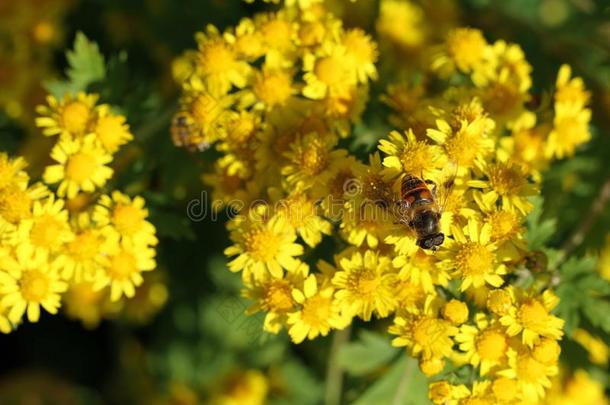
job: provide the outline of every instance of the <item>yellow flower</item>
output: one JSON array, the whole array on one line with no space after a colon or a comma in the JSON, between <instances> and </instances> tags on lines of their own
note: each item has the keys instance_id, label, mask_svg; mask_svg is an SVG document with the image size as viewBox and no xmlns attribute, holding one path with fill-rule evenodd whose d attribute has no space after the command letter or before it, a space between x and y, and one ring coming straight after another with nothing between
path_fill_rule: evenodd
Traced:
<instances>
[{"instance_id":1,"label":"yellow flower","mask_svg":"<svg viewBox=\"0 0 610 405\"><path fill-rule=\"evenodd\" d=\"M69 318L81 321L85 328L90 329L97 327L109 306L109 293L108 289L96 290L92 281L81 281L70 283L69 288L63 297L64 311Z\"/></svg>"},{"instance_id":2,"label":"yellow flower","mask_svg":"<svg viewBox=\"0 0 610 405\"><path fill-rule=\"evenodd\" d=\"M497 252L497 245L491 242L491 229L489 224L483 224L472 218L463 231L459 226L452 227L452 232L455 242L449 241L445 244L447 248L446 257L442 264L445 268L454 270L454 276L460 277L461 281L460 290L464 291L471 287L477 288L489 284L497 288L504 282L502 275L507 273L506 266L502 264Z\"/></svg>"},{"instance_id":3,"label":"yellow flower","mask_svg":"<svg viewBox=\"0 0 610 405\"><path fill-rule=\"evenodd\" d=\"M341 234L346 241L351 244L359 247L364 245L374 249L378 248L380 243L387 237L396 219L390 212L377 201L357 199L348 203L341 207L342 211Z\"/></svg>"},{"instance_id":4,"label":"yellow flower","mask_svg":"<svg viewBox=\"0 0 610 405\"><path fill-rule=\"evenodd\" d=\"M102 233L101 229L91 221L91 217L89 213L82 213L73 218L73 227L74 237L66 243L64 248L57 261L61 268L61 276L66 280L74 280L77 282L84 280L92 281L97 276L104 263L104 255L106 251L107 238ZM118 238L113 242L118 244Z\"/></svg>"},{"instance_id":5,"label":"yellow flower","mask_svg":"<svg viewBox=\"0 0 610 405\"><path fill-rule=\"evenodd\" d=\"M546 337L558 340L563 336L563 328L565 321L549 313L558 304L558 298L549 290L545 290L541 297L530 297L526 295L521 296L517 294L516 299L518 300L508 313L500 318L502 325L507 326L507 334L512 337L521 334L523 343L530 347L537 343L541 337Z\"/></svg>"},{"instance_id":6,"label":"yellow flower","mask_svg":"<svg viewBox=\"0 0 610 405\"><path fill-rule=\"evenodd\" d=\"M293 289L292 294L294 299L298 304L300 308L296 311L289 314L287 322L290 325L289 330L289 334L293 342L298 344L307 338L310 340L315 338L320 335L325 336L329 333L331 329L344 329L349 323L349 318L345 315L341 313L341 308L337 302L333 297L334 290L332 286L320 286L314 274L310 274L305 280L301 288Z\"/></svg>"},{"instance_id":7,"label":"yellow flower","mask_svg":"<svg viewBox=\"0 0 610 405\"><path fill-rule=\"evenodd\" d=\"M434 170L443 167L446 163L446 158L441 147L437 145L433 145L423 140L418 140L411 129L403 134L396 131L390 133L387 140L383 139L379 141L379 150L383 152L387 155L383 160L383 164L387 169L383 172L387 178L394 178L403 173L411 174L426 179L432 178Z\"/></svg>"},{"instance_id":8,"label":"yellow flower","mask_svg":"<svg viewBox=\"0 0 610 405\"><path fill-rule=\"evenodd\" d=\"M93 109L98 99L97 95L80 92L75 95L67 93L61 101L50 95L46 97L48 106L41 106L37 107L37 113L41 116L36 119L36 125L42 129L43 134L47 136L60 135L75 137L81 137L91 132L91 123L94 117L94 113Z\"/></svg>"},{"instance_id":9,"label":"yellow flower","mask_svg":"<svg viewBox=\"0 0 610 405\"><path fill-rule=\"evenodd\" d=\"M112 246L108 251L103 270L95 277L94 286L94 290L100 290L106 287L110 286L110 297L111 301L117 301L124 295L129 298L135 296L135 288L141 285L143 281L142 272L155 270L156 265L155 258L155 250L145 246L137 246L130 243L124 243Z\"/></svg>"},{"instance_id":10,"label":"yellow flower","mask_svg":"<svg viewBox=\"0 0 610 405\"><path fill-rule=\"evenodd\" d=\"M439 405L450 405L457 404L459 399L465 398L469 396L470 392L466 386L462 384L460 385L452 385L448 382L444 380L430 383L428 396L433 403Z\"/></svg>"},{"instance_id":11,"label":"yellow flower","mask_svg":"<svg viewBox=\"0 0 610 405\"><path fill-rule=\"evenodd\" d=\"M560 67L556 82L556 91L554 96L556 104L570 104L582 108L588 104L591 95L589 91L586 90L583 79L579 77L571 78L571 70L570 66L565 64Z\"/></svg>"},{"instance_id":12,"label":"yellow flower","mask_svg":"<svg viewBox=\"0 0 610 405\"><path fill-rule=\"evenodd\" d=\"M267 272L276 278L282 278L283 269L290 271L298 271L300 261L294 257L303 254L303 246L295 242L296 238L296 233L285 218L279 215L274 215L269 218L267 213L260 209L254 208L248 212L248 217L238 216L230 223L231 239L234 244L223 251L228 257L237 256L228 263L229 269L233 272L243 271L243 280L249 280L252 276L257 279L264 277Z\"/></svg>"},{"instance_id":13,"label":"yellow flower","mask_svg":"<svg viewBox=\"0 0 610 405\"><path fill-rule=\"evenodd\" d=\"M60 304L60 294L66 291L67 284L61 281L56 267L53 263L49 263L44 255L35 254L34 248L28 245L22 244L15 249L14 255L0 257L0 292L4 295L2 299L2 306L9 308L8 317L13 324L18 324L26 311L29 322L35 322L39 321L41 305L48 313L56 314Z\"/></svg>"},{"instance_id":14,"label":"yellow flower","mask_svg":"<svg viewBox=\"0 0 610 405\"><path fill-rule=\"evenodd\" d=\"M451 355L453 343L452 337L458 333L458 328L454 326L449 322L437 316L438 312L437 303L432 296L428 296L424 309L421 313L411 313L403 311L398 313L394 319L394 323L388 330L390 334L399 335L392 341L392 345L398 347L406 346L412 355L421 357L425 359L444 357Z\"/></svg>"},{"instance_id":15,"label":"yellow flower","mask_svg":"<svg viewBox=\"0 0 610 405\"><path fill-rule=\"evenodd\" d=\"M10 185L15 185L19 187L27 186L29 179L29 175L23 170L27 165L26 161L21 156L14 159L9 158L8 154L0 152L0 191Z\"/></svg>"},{"instance_id":16,"label":"yellow flower","mask_svg":"<svg viewBox=\"0 0 610 405\"><path fill-rule=\"evenodd\" d=\"M373 313L382 318L387 316L395 309L397 302L394 293L394 289L396 274L388 257L380 256L376 251L368 250L363 254L357 251L350 257L342 258L339 262L339 268L334 275L332 282L336 288L335 297L337 302L346 313L359 316L365 321L369 321Z\"/></svg>"},{"instance_id":17,"label":"yellow flower","mask_svg":"<svg viewBox=\"0 0 610 405\"><path fill-rule=\"evenodd\" d=\"M230 373L224 377L220 382L216 384L210 399L206 403L217 405L263 405L267 403L267 396L270 389L270 382L260 370L240 370ZM199 403L199 400L192 403Z\"/></svg>"},{"instance_id":18,"label":"yellow flower","mask_svg":"<svg viewBox=\"0 0 610 405\"><path fill-rule=\"evenodd\" d=\"M115 115L110 112L110 107L106 105L102 105L95 109L96 115L95 123L93 127L93 131L96 135L101 144L107 152L112 154L118 151L119 147L127 143L133 139L133 136L130 132L129 127L126 123L125 117L121 115Z\"/></svg>"},{"instance_id":19,"label":"yellow flower","mask_svg":"<svg viewBox=\"0 0 610 405\"><path fill-rule=\"evenodd\" d=\"M60 183L57 192L59 196L75 197L79 191L92 192L97 188L103 187L112 176L113 170L105 165L112 161L112 156L96 145L96 135L90 134L78 140L62 139L55 146L51 152L51 156L58 164L47 166L43 176L45 182L49 184Z\"/></svg>"},{"instance_id":20,"label":"yellow flower","mask_svg":"<svg viewBox=\"0 0 610 405\"><path fill-rule=\"evenodd\" d=\"M468 306L464 302L454 299L452 299L443 306L442 313L443 317L455 325L460 325L468 320L469 313Z\"/></svg>"},{"instance_id":21,"label":"yellow flower","mask_svg":"<svg viewBox=\"0 0 610 405\"><path fill-rule=\"evenodd\" d=\"M441 71L445 75L451 74L456 68L466 73L476 72L484 67L486 61L490 60L492 50L480 30L471 28L456 28L449 32L443 50L436 56L431 65L433 69Z\"/></svg>"},{"instance_id":22,"label":"yellow flower","mask_svg":"<svg viewBox=\"0 0 610 405\"><path fill-rule=\"evenodd\" d=\"M297 270L290 272L279 278L274 277L267 273L261 277L246 283L246 288L242 293L243 296L256 302L245 311L249 314L253 314L262 311L266 312L263 329L271 333L277 334L286 323L289 314L296 309L297 303L293 297L292 291L301 286L308 275L308 266L302 262Z\"/></svg>"},{"instance_id":23,"label":"yellow flower","mask_svg":"<svg viewBox=\"0 0 610 405\"><path fill-rule=\"evenodd\" d=\"M255 75L252 90L260 106L268 110L285 106L288 101L297 91L293 83L293 76L291 72L284 70L275 70L265 69Z\"/></svg>"},{"instance_id":24,"label":"yellow flower","mask_svg":"<svg viewBox=\"0 0 610 405\"><path fill-rule=\"evenodd\" d=\"M393 265L399 270L399 277L410 282L420 286L426 293L430 294L435 291L435 286L447 286L449 280L449 276L446 271L442 266L436 266L439 260L436 255L430 254L420 248L412 255L399 254L393 260Z\"/></svg>"},{"instance_id":25,"label":"yellow flower","mask_svg":"<svg viewBox=\"0 0 610 405\"><path fill-rule=\"evenodd\" d=\"M488 211L492 209L498 200L501 200L502 207L509 210L517 210L522 214L526 214L534 207L527 197L535 195L538 191L536 187L528 181L527 176L520 167L510 163L485 164L482 171L488 180L471 180L467 184L471 187L484 189L480 194L475 193L475 200L481 209Z\"/></svg>"},{"instance_id":26,"label":"yellow flower","mask_svg":"<svg viewBox=\"0 0 610 405\"><path fill-rule=\"evenodd\" d=\"M32 208L32 217L22 220L17 227L15 238L15 243L24 243L30 245L35 249L35 254L45 256L59 252L64 248L64 244L74 238L68 223L68 214L64 206L64 200L57 199L52 195L45 200L39 200L34 202Z\"/></svg>"},{"instance_id":27,"label":"yellow flower","mask_svg":"<svg viewBox=\"0 0 610 405\"><path fill-rule=\"evenodd\" d=\"M551 382L549 378L557 374L558 370L557 365L547 365L536 360L527 349L518 351L511 349L507 352L509 368L496 373L500 376L516 380L518 389L523 395L523 399L525 403L538 403L539 399L544 397L545 393L545 389L551 387Z\"/></svg>"},{"instance_id":28,"label":"yellow flower","mask_svg":"<svg viewBox=\"0 0 610 405\"><path fill-rule=\"evenodd\" d=\"M196 72L212 95L216 96L220 96L228 93L232 86L239 88L243 88L246 84L250 71L250 66L244 61L238 59L233 47L234 38L229 36L223 37L213 25L207 25L205 33L197 33L196 38L199 50L197 57L197 68Z\"/></svg>"},{"instance_id":29,"label":"yellow flower","mask_svg":"<svg viewBox=\"0 0 610 405\"><path fill-rule=\"evenodd\" d=\"M414 3L397 0L381 0L379 8L379 16L376 22L376 27L377 31L381 37L388 40L404 50L410 50L419 47L424 41L426 34L426 29L424 21L424 15L422 9Z\"/></svg>"},{"instance_id":30,"label":"yellow flower","mask_svg":"<svg viewBox=\"0 0 610 405\"><path fill-rule=\"evenodd\" d=\"M578 146L587 142L591 139L591 134L589 130L589 123L591 119L591 110L587 109L582 109L573 104L567 103L560 103L555 105L555 115L553 123L553 128L548 137L545 150L545 154L548 159L552 157L561 159L572 156Z\"/></svg>"},{"instance_id":31,"label":"yellow flower","mask_svg":"<svg viewBox=\"0 0 610 405\"><path fill-rule=\"evenodd\" d=\"M322 99L328 96L334 97L348 94L352 86L356 85L356 77L354 67L345 65L348 60L347 52L344 46L334 44L327 42L321 46L319 54L306 54L303 59L304 79L306 84L302 91L303 95L311 99Z\"/></svg>"},{"instance_id":32,"label":"yellow flower","mask_svg":"<svg viewBox=\"0 0 610 405\"><path fill-rule=\"evenodd\" d=\"M286 181L298 190L305 190L311 188L314 183L327 181L331 174L330 168L340 159L346 155L346 151L341 149L335 150L332 149L336 141L329 136L313 132L303 136L298 136L290 146L290 150L284 154L289 162L281 170L282 175L286 176Z\"/></svg>"},{"instance_id":33,"label":"yellow flower","mask_svg":"<svg viewBox=\"0 0 610 405\"><path fill-rule=\"evenodd\" d=\"M436 121L437 129L432 128L427 130L426 135L445 148L449 161L457 164L459 169L472 168L476 163L481 161L492 152L494 145L494 141L488 137L494 126L494 122L483 114L466 119L457 115L453 127L445 120L440 119Z\"/></svg>"},{"instance_id":34,"label":"yellow flower","mask_svg":"<svg viewBox=\"0 0 610 405\"><path fill-rule=\"evenodd\" d=\"M111 195L103 195L99 197L97 205L95 206L92 218L99 227L103 228L103 232L111 237L113 233L117 233L124 242L126 240L139 246L144 245L156 245L158 241L155 234L157 229L147 220L149 213L145 206L145 200L139 196L134 197L133 199L119 191L113 191Z\"/></svg>"},{"instance_id":35,"label":"yellow flower","mask_svg":"<svg viewBox=\"0 0 610 405\"><path fill-rule=\"evenodd\" d=\"M45 197L49 194L48 188L39 182L31 186L12 184L6 187L0 191L0 226L9 224L14 225L18 224L21 220L28 218L32 215L32 208L33 202Z\"/></svg>"},{"instance_id":36,"label":"yellow flower","mask_svg":"<svg viewBox=\"0 0 610 405\"><path fill-rule=\"evenodd\" d=\"M355 71L356 77L360 83L365 83L370 79L374 80L378 77L375 65L378 55L377 46L367 34L358 28L346 31L342 39L342 43L345 48L346 57L345 64L352 67Z\"/></svg>"},{"instance_id":37,"label":"yellow flower","mask_svg":"<svg viewBox=\"0 0 610 405\"><path fill-rule=\"evenodd\" d=\"M460 350L464 351L471 365L480 368L480 376L488 375L491 370L500 366L506 365L506 352L509 347L509 339L501 325L487 319L483 313L480 313L475 316L476 326L468 325L461 325L459 334L454 338L459 344Z\"/></svg>"},{"instance_id":38,"label":"yellow flower","mask_svg":"<svg viewBox=\"0 0 610 405\"><path fill-rule=\"evenodd\" d=\"M300 192L295 192L283 199L280 199L276 204L278 215L284 217L308 246L314 247L321 242L323 235L330 235L332 230L332 224L318 215L316 202L304 193Z\"/></svg>"}]
</instances>

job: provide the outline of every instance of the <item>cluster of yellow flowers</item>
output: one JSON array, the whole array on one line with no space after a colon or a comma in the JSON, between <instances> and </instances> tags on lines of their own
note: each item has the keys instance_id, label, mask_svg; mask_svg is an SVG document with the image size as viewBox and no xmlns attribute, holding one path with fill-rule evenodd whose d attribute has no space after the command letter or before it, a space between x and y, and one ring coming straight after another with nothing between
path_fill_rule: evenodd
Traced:
<instances>
[{"instance_id":1,"label":"cluster of yellow flowers","mask_svg":"<svg viewBox=\"0 0 610 405\"><path fill-rule=\"evenodd\" d=\"M122 296L133 297L137 286L143 283L142 272L155 269L156 228L146 220L148 213L142 197L131 198L117 190L107 193L104 187L114 172L108 165L121 146L133 138L123 116L112 113L109 105L97 105L98 96L79 93L75 95L68 94L61 100L48 96L48 105L37 108L40 115L36 122L45 135L59 137L50 154L55 163L46 167L42 182L32 182L25 169L26 161L20 157L11 160L5 152L0 155L0 325L2 332L7 333L19 324L26 312L29 321L38 322L41 307L54 315L65 297L69 314L92 325L100 318L95 316L96 304L102 305L103 298L109 295L110 301L118 301ZM48 187L58 184L55 192Z\"/></svg>"},{"instance_id":2,"label":"cluster of yellow flowers","mask_svg":"<svg viewBox=\"0 0 610 405\"><path fill-rule=\"evenodd\" d=\"M382 100L392 108L391 122L400 130L379 141L378 151L362 163L343 146L364 111L370 80L376 79L377 46L362 29L347 29L317 2L299 10L292 2L276 12L257 15L222 33L212 27L197 35L198 50L190 51L175 63L175 75L183 87L181 106L171 132L177 145L200 151L214 144L221 156L216 160L214 173L204 175L204 181L213 188L214 198L244 210L226 223L233 245L226 249L229 270L241 273L245 296L254 302L249 312L265 312L264 330L276 334L285 328L295 344L348 327L354 319L392 318L393 345L404 346L430 378L430 399L437 404L537 404L556 375L564 322L551 313L559 301L541 276L546 270L544 253L529 251L523 223L533 206L530 198L538 193L543 169L555 158L566 158L590 138L588 97L581 79L571 77L570 67L563 66L558 73L553 104L530 96L531 68L519 46L501 40L489 44L478 29L452 28L440 43L431 44L422 71L390 85ZM407 173L433 182L440 197L443 184L452 184L444 199L440 227L446 238L438 253L419 248L415 232L396 217L392 208L400 198L400 185ZM474 369L472 381L455 384L441 377L447 362ZM326 250L334 249L334 259L308 264Z\"/></svg>"},{"instance_id":3,"label":"cluster of yellow flowers","mask_svg":"<svg viewBox=\"0 0 610 405\"><path fill-rule=\"evenodd\" d=\"M25 123L30 118L34 109L34 105L44 99L44 93L40 83L52 76L53 52L62 42L63 33L59 23L73 2L69 0L25 0L20 2L4 1L0 5L0 71L0 109L13 119L22 119Z\"/></svg>"}]
</instances>

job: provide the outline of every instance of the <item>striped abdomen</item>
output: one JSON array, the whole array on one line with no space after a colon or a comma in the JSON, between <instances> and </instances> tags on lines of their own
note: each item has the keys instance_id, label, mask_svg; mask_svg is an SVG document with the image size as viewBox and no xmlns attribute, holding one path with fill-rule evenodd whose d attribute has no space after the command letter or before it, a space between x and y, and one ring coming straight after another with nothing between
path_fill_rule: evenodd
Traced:
<instances>
[{"instance_id":1,"label":"striped abdomen","mask_svg":"<svg viewBox=\"0 0 610 405\"><path fill-rule=\"evenodd\" d=\"M403 200L408 203L410 207L427 204L430 204L434 202L433 195L424 181L417 177L408 174L402 181L401 188L401 195Z\"/></svg>"}]
</instances>

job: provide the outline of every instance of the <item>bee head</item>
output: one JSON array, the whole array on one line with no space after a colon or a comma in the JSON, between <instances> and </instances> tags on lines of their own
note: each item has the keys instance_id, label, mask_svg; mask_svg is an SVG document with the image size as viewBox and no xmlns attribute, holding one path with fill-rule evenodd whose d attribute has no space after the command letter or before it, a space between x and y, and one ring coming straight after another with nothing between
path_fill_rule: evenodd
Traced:
<instances>
[{"instance_id":1,"label":"bee head","mask_svg":"<svg viewBox=\"0 0 610 405\"><path fill-rule=\"evenodd\" d=\"M427 249L435 251L444 241L444 233L437 233L428 236L424 238L417 240L417 245L423 249Z\"/></svg>"}]
</instances>

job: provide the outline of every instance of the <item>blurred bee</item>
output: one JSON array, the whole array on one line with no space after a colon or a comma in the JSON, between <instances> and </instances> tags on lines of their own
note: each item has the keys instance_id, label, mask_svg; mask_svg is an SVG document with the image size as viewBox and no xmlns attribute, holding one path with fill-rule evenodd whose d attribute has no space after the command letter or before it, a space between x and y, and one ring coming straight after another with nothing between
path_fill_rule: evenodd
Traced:
<instances>
[{"instance_id":1,"label":"blurred bee","mask_svg":"<svg viewBox=\"0 0 610 405\"><path fill-rule=\"evenodd\" d=\"M401 186L400 199L397 203L399 223L405 224L415 231L417 238L417 245L423 249L427 249L436 251L440 245L444 242L445 236L440 230L440 221L443 209L450 192L453 186L457 171L442 183L442 198L437 198L437 186L430 180L424 180L411 174L406 174L401 182Z\"/></svg>"},{"instance_id":2,"label":"blurred bee","mask_svg":"<svg viewBox=\"0 0 610 405\"><path fill-rule=\"evenodd\" d=\"M180 112L173 117L171 128L171 135L174 144L179 147L186 147L190 152L199 151L204 151L210 147L209 143L204 141L198 133L197 127L192 117L186 112Z\"/></svg>"}]
</instances>

